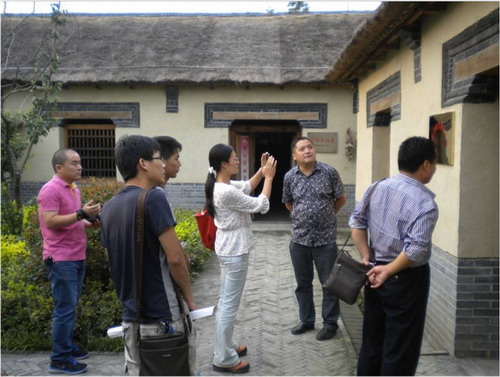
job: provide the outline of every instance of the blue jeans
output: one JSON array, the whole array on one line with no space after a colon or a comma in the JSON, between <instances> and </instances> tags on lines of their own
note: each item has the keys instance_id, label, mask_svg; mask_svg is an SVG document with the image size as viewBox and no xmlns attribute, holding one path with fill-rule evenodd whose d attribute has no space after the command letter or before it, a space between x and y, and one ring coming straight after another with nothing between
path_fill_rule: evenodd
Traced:
<instances>
[{"instance_id":1,"label":"blue jeans","mask_svg":"<svg viewBox=\"0 0 500 377\"><path fill-rule=\"evenodd\" d=\"M318 247L309 247L301 245L291 241L289 246L291 258L294 269L297 286L295 292L299 307L299 313L300 321L307 325L315 325L315 308L313 298L313 280L314 276L313 263L316 268L321 285L326 281L333 267L337 254L337 244L331 244ZM323 288L322 314L324 326L332 330L338 328L337 322L340 314L338 298L327 290Z\"/></svg>"},{"instance_id":2,"label":"blue jeans","mask_svg":"<svg viewBox=\"0 0 500 377\"><path fill-rule=\"evenodd\" d=\"M48 278L51 283L54 306L52 321L52 348L51 361L69 361L72 357L71 352L79 349L77 345L72 342L76 318L76 310L78 302L80 298L85 272L85 261L69 261L53 262L50 260L45 262L48 274Z\"/></svg>"},{"instance_id":3,"label":"blue jeans","mask_svg":"<svg viewBox=\"0 0 500 377\"><path fill-rule=\"evenodd\" d=\"M216 315L215 346L213 364L219 367L233 367L239 363L239 358L236 351L238 346L232 339L236 317L243 291L246 279L248 267L248 254L238 256L218 256L221 269L221 278L220 295Z\"/></svg>"}]
</instances>

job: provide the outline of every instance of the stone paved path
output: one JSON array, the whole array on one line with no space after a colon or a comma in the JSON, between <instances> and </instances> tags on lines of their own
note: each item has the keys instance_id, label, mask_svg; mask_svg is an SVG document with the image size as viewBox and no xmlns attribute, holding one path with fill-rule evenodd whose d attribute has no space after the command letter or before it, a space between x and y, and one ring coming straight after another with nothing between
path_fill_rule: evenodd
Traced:
<instances>
[{"instance_id":1,"label":"stone paved path","mask_svg":"<svg viewBox=\"0 0 500 377\"><path fill-rule=\"evenodd\" d=\"M250 352L243 358L252 365L249 375L258 376L289 375L304 376L327 375L355 375L357 354L345 326L359 323L360 314L348 307L343 316L350 316L339 322L339 331L333 339L322 342L316 341L315 336L322 326L320 317L316 322L316 330L299 336L291 335L290 330L298 321L298 311L294 293L295 282L288 250L290 224L264 223L255 223L254 228L256 243L255 252L251 255L247 281L235 328L235 338L248 346ZM13 354L2 354L1 364L2 374L24 376L31 375L35 376L47 375L49 353ZM456 375L469 375L456 359L446 354L441 354L426 344L416 374L421 376ZM200 275L193 284L194 294L199 307L215 305L217 301L219 284L219 269L217 258L213 255ZM196 321L198 335L197 350L198 365L201 375L208 376L219 375L211 369L214 338L215 316ZM87 376L118 376L124 373L124 361L123 354L107 353L92 353L87 362L89 366ZM321 293L319 282L315 278L315 298L317 313L320 313ZM350 333L359 336L360 330L350 328ZM487 375L498 375L498 367L496 373Z\"/></svg>"},{"instance_id":2,"label":"stone paved path","mask_svg":"<svg viewBox=\"0 0 500 377\"><path fill-rule=\"evenodd\" d=\"M342 325L337 337L325 342L318 342L314 337L322 326L321 320L317 319L316 330L299 336L291 335L290 330L298 321L298 309L294 293L295 279L288 252L289 231L255 232L256 248L251 256L247 281L235 329L235 338L248 346L250 353L243 359L250 362L252 375L260 376L271 375L352 375L354 371L354 352L350 343L346 344L345 331ZM198 336L203 345L198 347L199 369L203 375L218 375L211 370L214 335L214 317L198 321ZM212 305L217 302L219 281L217 261L215 257L207 270L215 273L205 273L197 279L194 285L198 306ZM317 313L320 313L321 291L317 282L316 297Z\"/></svg>"}]
</instances>

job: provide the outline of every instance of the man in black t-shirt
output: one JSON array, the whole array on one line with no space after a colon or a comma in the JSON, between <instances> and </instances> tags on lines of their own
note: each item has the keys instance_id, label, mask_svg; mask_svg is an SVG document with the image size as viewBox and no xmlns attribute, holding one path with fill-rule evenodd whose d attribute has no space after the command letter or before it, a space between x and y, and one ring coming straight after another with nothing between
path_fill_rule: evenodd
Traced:
<instances>
[{"instance_id":1,"label":"man in black t-shirt","mask_svg":"<svg viewBox=\"0 0 500 377\"><path fill-rule=\"evenodd\" d=\"M143 287L141 321L141 337L155 336L170 330L185 332L177 303L173 299L174 281L179 287L188 309L193 311L196 307L189 282L188 266L174 229L176 224L166 197L160 190L150 190L156 186L165 184L164 165L160 152L160 147L156 141L149 137L133 135L121 137L115 148L115 157L117 166L127 186L104 205L101 215L101 241L107 250L113 283L123 306L123 327L126 365L129 375L138 375L140 367L139 351L136 343L135 278L135 218L137 198L143 190L149 190L145 204L144 241L144 262ZM196 374L196 361L190 358L191 373ZM190 342L190 346L194 346L194 342ZM195 353L189 353L194 357Z\"/></svg>"}]
</instances>

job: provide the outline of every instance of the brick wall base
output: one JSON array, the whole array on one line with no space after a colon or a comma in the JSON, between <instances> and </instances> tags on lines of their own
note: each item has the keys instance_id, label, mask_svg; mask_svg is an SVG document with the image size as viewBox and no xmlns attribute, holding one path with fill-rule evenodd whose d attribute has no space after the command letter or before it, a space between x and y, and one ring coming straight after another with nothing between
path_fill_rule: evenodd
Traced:
<instances>
[{"instance_id":1,"label":"brick wall base","mask_svg":"<svg viewBox=\"0 0 500 377\"><path fill-rule=\"evenodd\" d=\"M204 184L186 183L169 183L166 189L172 208L191 209L199 210L204 207L205 199ZM344 229L348 228L348 221L355 204L355 184L344 184L347 197L347 202L337 216L338 225L339 229ZM22 182L21 190L24 203L28 203L31 201L35 201L39 191L46 182Z\"/></svg>"},{"instance_id":2,"label":"brick wall base","mask_svg":"<svg viewBox=\"0 0 500 377\"><path fill-rule=\"evenodd\" d=\"M205 203L205 197L204 184L186 183L169 183L166 187L167 194L170 204L172 208L188 209L192 209L199 210L203 208Z\"/></svg>"},{"instance_id":3,"label":"brick wall base","mask_svg":"<svg viewBox=\"0 0 500 377\"><path fill-rule=\"evenodd\" d=\"M426 330L426 338L436 347L445 349L452 355L456 357L476 357L498 359L499 351L499 258L457 258L434 246L430 264L431 268L431 287L427 313Z\"/></svg>"},{"instance_id":4,"label":"brick wall base","mask_svg":"<svg viewBox=\"0 0 500 377\"><path fill-rule=\"evenodd\" d=\"M182 183L184 184L169 183L166 189L172 208L193 209L199 209L203 208L205 201L204 184L196 184ZM338 229L347 229L349 217L353 210L355 205L355 184L345 184L344 186L348 200L337 216Z\"/></svg>"},{"instance_id":5,"label":"brick wall base","mask_svg":"<svg viewBox=\"0 0 500 377\"><path fill-rule=\"evenodd\" d=\"M27 205L32 204L36 204L36 198L39 192L42 187L47 181L40 182L34 181L30 181L28 182L21 182L21 196L24 204ZM14 199L12 190L10 194L12 199ZM1 199L4 200L4 198Z\"/></svg>"}]
</instances>

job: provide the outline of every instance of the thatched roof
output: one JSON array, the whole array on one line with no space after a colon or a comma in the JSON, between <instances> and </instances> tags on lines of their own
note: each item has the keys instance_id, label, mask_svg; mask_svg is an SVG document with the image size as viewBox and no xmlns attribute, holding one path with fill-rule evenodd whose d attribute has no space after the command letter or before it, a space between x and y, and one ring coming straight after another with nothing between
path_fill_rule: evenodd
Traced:
<instances>
[{"instance_id":1,"label":"thatched roof","mask_svg":"<svg viewBox=\"0 0 500 377\"><path fill-rule=\"evenodd\" d=\"M355 33L351 42L346 45L326 77L330 82L344 82L361 77L371 70L375 69L377 61L383 59L386 52L391 49L397 49L402 38L412 34L415 30L419 30L418 23L421 17L427 13L432 13L446 9L446 3L442 2L398 2L388 1L381 4L377 9Z\"/></svg>"},{"instance_id":2,"label":"thatched roof","mask_svg":"<svg viewBox=\"0 0 500 377\"><path fill-rule=\"evenodd\" d=\"M222 83L280 85L293 83L306 84L327 83L324 78L359 26L370 15L357 13L343 14L323 14L256 16L136 16L72 16L61 30L62 58L60 67L53 78L67 84L171 83L210 84ZM10 33L20 22L22 18L18 16L2 16L2 80L25 79L33 76L31 56L38 45L50 18L37 16L32 16ZM7 68L12 68L23 67L19 71Z\"/></svg>"}]
</instances>

